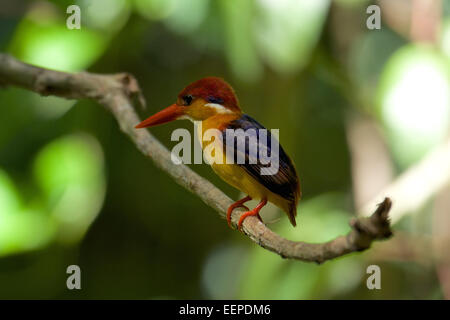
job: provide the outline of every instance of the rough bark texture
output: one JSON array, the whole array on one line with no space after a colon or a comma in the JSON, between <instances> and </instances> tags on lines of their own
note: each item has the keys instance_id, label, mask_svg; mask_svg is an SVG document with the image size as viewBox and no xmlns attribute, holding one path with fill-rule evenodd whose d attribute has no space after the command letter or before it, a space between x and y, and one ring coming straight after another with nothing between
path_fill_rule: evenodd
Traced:
<instances>
[{"instance_id":1,"label":"rough bark texture","mask_svg":"<svg viewBox=\"0 0 450 320\"><path fill-rule=\"evenodd\" d=\"M134 77L126 73L107 75L95 74L84 72L74 74L44 69L23 63L6 54L0 54L0 85L5 86L12 85L36 92L42 95L52 95L72 99L92 99L97 101L113 114L123 132L128 135L139 150L146 156L152 159L157 166L168 173L176 182L199 197L208 205L225 217L227 208L231 205L233 201L207 180L197 174L185 165L175 165L171 160L170 152L146 130L137 130L133 127L140 121L133 107L133 101L138 100L142 106L145 103L137 82ZM283 238L269 229L255 217L249 217L244 221L242 231L253 241L262 247L280 255L280 257L320 263L350 253L367 249L373 241L390 238L391 233L388 217L392 202L388 197L378 206L370 217L355 218L350 222L351 230L347 235L338 237L328 242L317 244L291 241ZM241 208L233 212L232 221L235 227L240 214L244 212Z\"/></svg>"}]
</instances>

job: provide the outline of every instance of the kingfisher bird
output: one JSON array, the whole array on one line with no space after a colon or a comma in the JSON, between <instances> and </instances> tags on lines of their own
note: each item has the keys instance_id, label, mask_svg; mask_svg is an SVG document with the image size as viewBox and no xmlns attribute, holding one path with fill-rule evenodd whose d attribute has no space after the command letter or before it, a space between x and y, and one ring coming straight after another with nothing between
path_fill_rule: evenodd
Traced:
<instances>
[{"instance_id":1,"label":"kingfisher bird","mask_svg":"<svg viewBox=\"0 0 450 320\"><path fill-rule=\"evenodd\" d=\"M297 205L301 195L299 179L293 163L276 139L260 124L255 120L242 112L235 92L231 86L221 78L215 77L206 77L190 84L179 93L176 103L151 116L137 125L136 128L146 128L179 119L188 119L196 123L201 122L201 126L197 126L199 141L204 151L211 141L206 141L202 138L205 131L209 129L217 129L221 134L221 143L215 150L215 159L223 157L224 161L208 161L214 172L229 184L248 196L235 202L227 209L227 222L231 228L231 216L234 209L240 207L244 207L247 211L240 216L237 227L240 231L245 217L255 215L262 221L259 212L269 201L285 211L292 225L296 226ZM257 150L275 151L273 141L277 142L278 152L274 154L278 163L278 170L272 174L262 174L261 169L267 167L267 163L262 163L259 153L252 152L251 141L239 144L225 133L229 129L242 129L256 137ZM243 204L253 199L261 201L254 209L250 210ZM242 156L245 161L235 161L236 154ZM267 138L262 140L262 129ZM232 148L233 153L228 153L226 148ZM229 159L229 154L233 154L233 159Z\"/></svg>"}]
</instances>

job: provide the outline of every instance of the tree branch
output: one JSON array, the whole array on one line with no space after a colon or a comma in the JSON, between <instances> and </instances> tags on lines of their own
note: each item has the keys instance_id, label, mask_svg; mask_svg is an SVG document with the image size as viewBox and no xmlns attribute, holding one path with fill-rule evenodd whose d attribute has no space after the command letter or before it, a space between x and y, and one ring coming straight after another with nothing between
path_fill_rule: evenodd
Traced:
<instances>
[{"instance_id":1,"label":"tree branch","mask_svg":"<svg viewBox=\"0 0 450 320\"><path fill-rule=\"evenodd\" d=\"M113 114L119 124L121 130L129 136L139 150L146 156L152 159L157 166L168 173L176 182L199 197L208 205L217 211L223 218L232 200L207 180L201 177L188 167L184 165L175 165L171 160L170 152L146 130L137 130L133 127L140 121L133 107L133 99L137 97L143 106L145 103L137 82L134 77L125 73L109 75L103 75L84 72L74 74L49 70L25 64L6 54L0 54L0 84L18 86L38 93L42 95L53 95L70 99L92 99L97 101ZM269 229L255 217L249 217L244 221L242 230L250 239L262 247L274 252L285 258L320 263L350 253L367 249L374 240L386 239L392 235L387 217L391 207L391 200L386 198L370 217L355 218L350 222L351 230L346 236L340 236L328 242L317 244L291 241L283 238ZM236 226L239 215L245 211L237 208L233 213L232 222Z\"/></svg>"}]
</instances>

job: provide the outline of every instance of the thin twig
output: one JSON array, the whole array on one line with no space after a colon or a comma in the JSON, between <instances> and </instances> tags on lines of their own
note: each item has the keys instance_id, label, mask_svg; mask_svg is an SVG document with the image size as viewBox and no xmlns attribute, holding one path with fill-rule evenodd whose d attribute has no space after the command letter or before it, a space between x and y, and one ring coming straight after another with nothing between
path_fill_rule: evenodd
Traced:
<instances>
[{"instance_id":1,"label":"thin twig","mask_svg":"<svg viewBox=\"0 0 450 320\"><path fill-rule=\"evenodd\" d=\"M223 218L232 200L207 180L197 174L185 165L175 165L171 160L170 152L146 130L137 130L133 127L140 122L138 117L133 108L133 99L137 97L143 105L144 101L136 79L128 74L101 75L84 72L75 74L49 70L25 64L6 54L0 54L0 83L6 86L11 85L18 86L38 93L42 95L52 95L72 99L92 99L97 101L113 114L119 124L121 130L128 135L142 153L152 159L157 166L168 173L179 184L199 197L208 205L217 211ZM283 238L269 229L255 217L248 217L243 224L243 231L249 238L262 247L274 252L285 258L321 263L328 260L350 253L367 249L373 241L390 238L391 234L388 216L391 206L391 199L385 198L370 217L354 219L350 222L351 230L346 236L340 236L328 242L317 244L291 241ZM232 221L235 226L243 209L236 209L233 214Z\"/></svg>"}]
</instances>

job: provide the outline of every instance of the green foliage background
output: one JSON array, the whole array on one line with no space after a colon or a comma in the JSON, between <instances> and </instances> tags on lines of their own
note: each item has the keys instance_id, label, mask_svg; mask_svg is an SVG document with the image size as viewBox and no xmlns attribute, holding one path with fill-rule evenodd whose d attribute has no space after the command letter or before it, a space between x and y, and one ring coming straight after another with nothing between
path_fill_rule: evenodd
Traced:
<instances>
[{"instance_id":1,"label":"green foliage background","mask_svg":"<svg viewBox=\"0 0 450 320\"><path fill-rule=\"evenodd\" d=\"M426 46L401 33L383 14L381 31L366 29L366 8L374 2L362 0L211 0L147 0L11 1L1 0L0 5L0 50L27 62L56 70L106 73L129 72L137 77L148 101L148 110L137 110L143 118L173 103L179 90L192 81L211 75L223 77L236 89L243 110L269 128L280 128L280 141L293 159L300 175L304 198L299 206L298 227L293 229L286 219L272 208L266 209L268 220L282 219L269 226L287 238L313 242L326 241L349 230L348 223L355 211L351 153L347 135L350 118L367 117L376 123L387 146L396 176L408 169L448 136L450 116L449 78L450 62L450 3L443 0L439 19L442 23L435 43ZM321 266L283 259L257 246L237 232L231 231L215 212L178 185L146 159L120 131L111 115L93 102L44 97L16 88L0 88L0 298L50 298L229 299L387 299L444 298L434 262L379 254L369 251L336 259ZM434 205L432 201L413 215L407 214L394 228L417 239L432 236L431 223ZM78 264L82 271L82 291L68 291L65 286L67 265ZM383 290L367 290L365 269L371 264L381 265ZM189 122L176 122L151 130L169 148L175 144L169 140L171 131L179 126L192 129ZM66 29L66 8L74 3L81 7L81 30ZM239 193L218 179L206 165L192 168L212 181L234 199ZM385 252L378 247L389 248L389 243L376 243L373 252ZM424 101L423 107L415 109L413 101Z\"/></svg>"}]
</instances>

